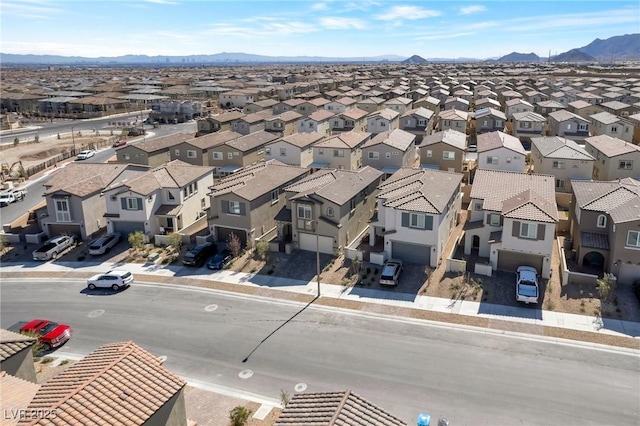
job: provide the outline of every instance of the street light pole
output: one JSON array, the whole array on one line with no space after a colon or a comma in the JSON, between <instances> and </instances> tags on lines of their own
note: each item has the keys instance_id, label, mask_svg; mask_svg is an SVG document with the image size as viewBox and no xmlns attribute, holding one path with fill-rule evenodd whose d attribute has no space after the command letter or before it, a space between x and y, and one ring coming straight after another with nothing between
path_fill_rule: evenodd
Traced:
<instances>
[{"instance_id":1,"label":"street light pole","mask_svg":"<svg viewBox=\"0 0 640 426\"><path fill-rule=\"evenodd\" d=\"M317 297L321 297L320 271L320 262L319 241L319 222L317 219L316 222L316 262L317 282Z\"/></svg>"},{"instance_id":2,"label":"street light pole","mask_svg":"<svg viewBox=\"0 0 640 426\"><path fill-rule=\"evenodd\" d=\"M71 126L72 139L73 147L73 154L71 155L75 155L76 151L75 141L74 130L74 126Z\"/></svg>"}]
</instances>

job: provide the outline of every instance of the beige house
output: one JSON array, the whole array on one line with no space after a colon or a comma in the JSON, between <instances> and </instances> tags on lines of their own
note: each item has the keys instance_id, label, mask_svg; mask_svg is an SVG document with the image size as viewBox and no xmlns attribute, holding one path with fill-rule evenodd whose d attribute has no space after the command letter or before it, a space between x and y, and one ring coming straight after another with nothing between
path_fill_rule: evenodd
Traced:
<instances>
[{"instance_id":1,"label":"beige house","mask_svg":"<svg viewBox=\"0 0 640 426\"><path fill-rule=\"evenodd\" d=\"M292 240L298 249L324 253L335 255L354 240L366 228L375 208L375 195L383 173L370 167L365 167L356 171L348 170L321 170L285 188L287 203L286 208L290 210L288 223L285 218L280 226L286 226L290 222L292 230Z\"/></svg>"},{"instance_id":2,"label":"beige house","mask_svg":"<svg viewBox=\"0 0 640 426\"><path fill-rule=\"evenodd\" d=\"M297 122L297 128L299 133L312 132L316 132L326 134L330 134L331 125L331 121L335 115L334 112L323 109L319 109L308 116L300 119Z\"/></svg>"},{"instance_id":3,"label":"beige house","mask_svg":"<svg viewBox=\"0 0 640 426\"><path fill-rule=\"evenodd\" d=\"M208 219L210 231L215 241L222 242L222 247L232 232L240 239L243 247L253 247L255 239L272 239L277 233L275 217L281 209L285 207L285 197L284 188L290 185L309 174L309 170L306 168L287 165L276 160L270 160L243 169L222 179L211 188L211 208ZM283 239L290 241L292 236L291 227L283 230Z\"/></svg>"},{"instance_id":4,"label":"beige house","mask_svg":"<svg viewBox=\"0 0 640 426\"><path fill-rule=\"evenodd\" d=\"M353 131L364 132L367 126L367 117L369 113L356 107L349 109L342 113L337 114L331 118L330 126L331 128L331 134L336 134L336 133Z\"/></svg>"},{"instance_id":5,"label":"beige house","mask_svg":"<svg viewBox=\"0 0 640 426\"><path fill-rule=\"evenodd\" d=\"M372 113L367 116L367 132L372 133L380 133L393 130L399 128L399 121L400 113L387 108Z\"/></svg>"},{"instance_id":6,"label":"beige house","mask_svg":"<svg viewBox=\"0 0 640 426\"><path fill-rule=\"evenodd\" d=\"M386 101L384 98L372 96L362 100L357 103L356 107L369 113L372 113L376 111L380 110L384 108L384 102Z\"/></svg>"},{"instance_id":7,"label":"beige house","mask_svg":"<svg viewBox=\"0 0 640 426\"><path fill-rule=\"evenodd\" d=\"M258 112L267 110L272 111L274 105L278 104L277 100L268 98L270 99L265 99L254 102L247 103L243 109L244 114L249 115Z\"/></svg>"},{"instance_id":8,"label":"beige house","mask_svg":"<svg viewBox=\"0 0 640 426\"><path fill-rule=\"evenodd\" d=\"M387 174L391 174L403 167L411 167L415 165L415 142L416 136L410 133L400 129L377 134L362 145L362 165L375 168Z\"/></svg>"},{"instance_id":9,"label":"beige house","mask_svg":"<svg viewBox=\"0 0 640 426\"><path fill-rule=\"evenodd\" d=\"M243 135L248 135L248 134L257 132L265 129L265 120L273 116L272 112L268 110L264 110L255 113L249 114L235 120L231 123L231 129L234 131Z\"/></svg>"},{"instance_id":10,"label":"beige house","mask_svg":"<svg viewBox=\"0 0 640 426\"><path fill-rule=\"evenodd\" d=\"M171 160L171 149L185 141L193 139L193 135L182 133L177 133L149 140L145 140L127 145L116 149L116 159L120 163L143 165L151 167L158 167L166 163Z\"/></svg>"},{"instance_id":11,"label":"beige house","mask_svg":"<svg viewBox=\"0 0 640 426\"><path fill-rule=\"evenodd\" d=\"M400 96L388 100L383 104L383 108L387 108L397 112L401 114L401 115L412 108L413 103L413 99L402 96Z\"/></svg>"},{"instance_id":12,"label":"beige house","mask_svg":"<svg viewBox=\"0 0 640 426\"><path fill-rule=\"evenodd\" d=\"M399 123L399 128L412 134L416 135L416 141L417 143L421 142L424 137L430 135L433 128L435 113L431 110L423 107L419 107L407 111L400 116Z\"/></svg>"},{"instance_id":13,"label":"beige house","mask_svg":"<svg viewBox=\"0 0 640 426\"><path fill-rule=\"evenodd\" d=\"M467 126L469 121L469 113L465 111L461 111L453 109L439 112L437 118L437 124L436 131L443 131L449 129L455 130L464 133L466 133Z\"/></svg>"},{"instance_id":14,"label":"beige house","mask_svg":"<svg viewBox=\"0 0 640 426\"><path fill-rule=\"evenodd\" d=\"M226 142L242 137L244 135L228 130L217 132L203 135L193 139L189 139L172 147L169 152L171 161L175 160L179 160L190 164L202 166L210 166L213 162L213 158L212 149Z\"/></svg>"},{"instance_id":15,"label":"beige house","mask_svg":"<svg viewBox=\"0 0 640 426\"><path fill-rule=\"evenodd\" d=\"M222 143L211 149L211 160L210 165L215 166L214 175L219 176L225 176L242 168L264 160L265 156L265 145L279 138L275 134L264 131L259 131L245 136Z\"/></svg>"},{"instance_id":16,"label":"beige house","mask_svg":"<svg viewBox=\"0 0 640 426\"><path fill-rule=\"evenodd\" d=\"M274 159L286 164L303 167L308 167L313 161L313 145L325 139L325 135L315 132L309 133L295 133L275 140L265 145L265 161L274 160Z\"/></svg>"},{"instance_id":17,"label":"beige house","mask_svg":"<svg viewBox=\"0 0 640 426\"><path fill-rule=\"evenodd\" d=\"M524 172L526 163L526 152L522 144L518 138L499 131L489 132L477 136L477 153L478 151L477 166L478 169L484 169L519 172Z\"/></svg>"},{"instance_id":18,"label":"beige house","mask_svg":"<svg viewBox=\"0 0 640 426\"><path fill-rule=\"evenodd\" d=\"M329 168L343 170L356 170L362 166L362 146L373 136L367 132L357 132L353 131L338 134L313 145L313 163L309 165L312 169L323 168Z\"/></svg>"},{"instance_id":19,"label":"beige house","mask_svg":"<svg viewBox=\"0 0 640 426\"><path fill-rule=\"evenodd\" d=\"M476 133L478 134L505 130L507 116L502 111L488 107L490 108L477 109L473 114L473 118L475 122Z\"/></svg>"},{"instance_id":20,"label":"beige house","mask_svg":"<svg viewBox=\"0 0 640 426\"><path fill-rule=\"evenodd\" d=\"M555 176L555 192L561 192L570 193L571 189L572 181L579 180L590 180L592 177L595 158L591 155L583 148L572 140L555 136L553 137L544 137L532 138L531 156L535 173Z\"/></svg>"},{"instance_id":21,"label":"beige house","mask_svg":"<svg viewBox=\"0 0 640 426\"><path fill-rule=\"evenodd\" d=\"M197 135L201 135L215 132L232 130L232 122L245 116L244 112L236 111L231 112L224 113L217 115L210 115L206 117L197 119L196 121L197 127Z\"/></svg>"},{"instance_id":22,"label":"beige house","mask_svg":"<svg viewBox=\"0 0 640 426\"><path fill-rule=\"evenodd\" d=\"M426 137L418 147L421 168L435 169L452 172L462 173L467 143L467 136L463 133L449 129Z\"/></svg>"},{"instance_id":23,"label":"beige house","mask_svg":"<svg viewBox=\"0 0 640 426\"><path fill-rule=\"evenodd\" d=\"M288 136L297 132L297 122L302 116L301 114L295 111L287 111L283 113L266 118L264 123L266 131L274 133L281 137L284 136Z\"/></svg>"},{"instance_id":24,"label":"beige house","mask_svg":"<svg viewBox=\"0 0 640 426\"><path fill-rule=\"evenodd\" d=\"M640 178L640 146L629 143L622 140L605 135L599 135L586 138L585 143L585 148L588 153L596 158L593 171L593 180L607 181L629 177L636 178Z\"/></svg>"},{"instance_id":25,"label":"beige house","mask_svg":"<svg viewBox=\"0 0 640 426\"><path fill-rule=\"evenodd\" d=\"M426 96L414 101L413 108L424 108L433 111L434 115L439 113L440 109L440 100L434 97Z\"/></svg>"},{"instance_id":26,"label":"beige house","mask_svg":"<svg viewBox=\"0 0 640 426\"><path fill-rule=\"evenodd\" d=\"M602 135L606 135L623 140L627 142L632 142L633 139L634 127L631 121L608 112L604 111L590 116L591 125L590 128L593 136Z\"/></svg>"},{"instance_id":27,"label":"beige house","mask_svg":"<svg viewBox=\"0 0 640 426\"><path fill-rule=\"evenodd\" d=\"M547 119L538 113L532 112L519 112L513 114L512 118L513 124L513 135L524 140L534 137L540 137L544 135L546 126Z\"/></svg>"},{"instance_id":28,"label":"beige house","mask_svg":"<svg viewBox=\"0 0 640 426\"><path fill-rule=\"evenodd\" d=\"M560 110L555 112L550 113L548 117L549 130L551 136L559 136L578 141L582 141L590 135L590 124L588 120L578 115L565 110Z\"/></svg>"}]
</instances>

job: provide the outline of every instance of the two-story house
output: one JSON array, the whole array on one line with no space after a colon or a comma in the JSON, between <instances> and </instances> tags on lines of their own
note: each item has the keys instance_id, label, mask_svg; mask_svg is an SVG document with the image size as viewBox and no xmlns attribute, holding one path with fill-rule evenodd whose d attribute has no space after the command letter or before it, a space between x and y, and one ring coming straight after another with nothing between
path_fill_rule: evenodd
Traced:
<instances>
[{"instance_id":1,"label":"two-story house","mask_svg":"<svg viewBox=\"0 0 640 426\"><path fill-rule=\"evenodd\" d=\"M335 134L341 132L358 131L363 133L366 129L367 123L366 118L369 113L356 107L357 108L351 108L341 113L337 114L331 118L331 134Z\"/></svg>"},{"instance_id":2,"label":"two-story house","mask_svg":"<svg viewBox=\"0 0 640 426\"><path fill-rule=\"evenodd\" d=\"M184 133L177 133L152 139L129 144L116 149L116 158L119 163L123 163L143 165L151 167L157 167L171 160L171 149L185 141L193 139L193 135Z\"/></svg>"},{"instance_id":3,"label":"two-story house","mask_svg":"<svg viewBox=\"0 0 640 426\"><path fill-rule=\"evenodd\" d=\"M424 138L422 142L418 147L419 151L420 167L459 173L463 172L463 166L467 141L467 134L449 129L444 131L438 132Z\"/></svg>"},{"instance_id":4,"label":"two-story house","mask_svg":"<svg viewBox=\"0 0 640 426\"><path fill-rule=\"evenodd\" d=\"M435 114L433 111L423 107L413 109L409 110L400 116L399 128L415 135L416 137L416 143L420 143L424 137L430 135L434 124L434 118Z\"/></svg>"},{"instance_id":5,"label":"two-story house","mask_svg":"<svg viewBox=\"0 0 640 426\"><path fill-rule=\"evenodd\" d=\"M194 165L209 166L213 164L213 155L211 152L215 147L226 142L242 137L242 134L227 130L203 135L196 138L189 139L171 147L169 151L171 161L178 160Z\"/></svg>"},{"instance_id":6,"label":"two-story house","mask_svg":"<svg viewBox=\"0 0 640 426\"><path fill-rule=\"evenodd\" d=\"M399 127L399 121L400 113L387 108L371 113L367 117L367 132L372 133L380 133L396 129Z\"/></svg>"},{"instance_id":7,"label":"two-story house","mask_svg":"<svg viewBox=\"0 0 640 426\"><path fill-rule=\"evenodd\" d=\"M593 170L593 179L596 180L606 181L628 177L640 179L640 146L629 143L622 140L605 135L587 137L585 140L585 148L587 152L596 158Z\"/></svg>"},{"instance_id":8,"label":"two-story house","mask_svg":"<svg viewBox=\"0 0 640 426\"><path fill-rule=\"evenodd\" d=\"M232 122L233 122L245 116L244 112L236 111L232 111L216 115L211 115L196 120L197 126L197 134L198 136L210 133L229 130L232 130Z\"/></svg>"},{"instance_id":9,"label":"two-story house","mask_svg":"<svg viewBox=\"0 0 640 426\"><path fill-rule=\"evenodd\" d=\"M413 100L409 98L402 96L392 98L384 102L384 108L387 108L397 112L402 115L408 110L412 108Z\"/></svg>"},{"instance_id":10,"label":"two-story house","mask_svg":"<svg viewBox=\"0 0 640 426\"><path fill-rule=\"evenodd\" d=\"M514 118L514 114L519 113L528 113L534 111L534 106L526 100L518 98L514 98L505 102L505 110L507 119L511 120Z\"/></svg>"},{"instance_id":11,"label":"two-story house","mask_svg":"<svg viewBox=\"0 0 640 426\"><path fill-rule=\"evenodd\" d=\"M307 175L310 171L306 168L287 165L276 160L269 160L245 168L233 174L222 179L211 188L210 199L211 208L209 213L208 222L211 234L215 241L222 242L222 247L232 232L240 239L243 247L253 247L255 239L276 236L276 215L285 205L285 188ZM291 235L290 228L287 235Z\"/></svg>"},{"instance_id":12,"label":"two-story house","mask_svg":"<svg viewBox=\"0 0 640 426\"><path fill-rule=\"evenodd\" d=\"M303 116L295 111L287 111L280 114L266 118L264 123L265 125L265 131L274 133L282 137L297 133L297 121Z\"/></svg>"},{"instance_id":13,"label":"two-story house","mask_svg":"<svg viewBox=\"0 0 640 426\"><path fill-rule=\"evenodd\" d=\"M364 167L356 171L328 169L318 171L286 188L287 207L291 212L287 215L282 215L282 227L287 227L289 218L293 234L292 238L298 249L330 254L334 255L349 244L367 228L369 220L375 208L375 194L383 173L370 167Z\"/></svg>"},{"instance_id":14,"label":"two-story house","mask_svg":"<svg viewBox=\"0 0 640 426\"><path fill-rule=\"evenodd\" d=\"M312 132L316 132L329 135L331 127L331 121L335 114L334 112L324 109L319 109L308 116L301 118L297 121L297 128L298 133Z\"/></svg>"},{"instance_id":15,"label":"two-story house","mask_svg":"<svg viewBox=\"0 0 640 426\"><path fill-rule=\"evenodd\" d=\"M598 113L590 116L591 128L590 126L591 132L594 136L601 135L607 135L628 142L632 142L633 138L633 124L629 120L605 111Z\"/></svg>"},{"instance_id":16,"label":"two-story house","mask_svg":"<svg viewBox=\"0 0 640 426\"><path fill-rule=\"evenodd\" d=\"M409 263L421 264L436 268L442 257L442 252L453 229L456 225L457 217L461 207L461 186L462 178L461 174L426 169L402 168L395 173L380 185L377 197L377 213L373 217L369 226L370 245L374 245L377 239L382 238L386 259L394 258Z\"/></svg>"},{"instance_id":17,"label":"two-story house","mask_svg":"<svg viewBox=\"0 0 640 426\"><path fill-rule=\"evenodd\" d=\"M211 160L209 164L215 167L214 172L214 176L225 176L242 168L264 160L265 156L265 146L279 137L272 133L264 131L257 132L224 142L211 149Z\"/></svg>"},{"instance_id":18,"label":"two-story house","mask_svg":"<svg viewBox=\"0 0 640 426\"><path fill-rule=\"evenodd\" d=\"M362 145L362 166L370 166L379 170L386 174L391 174L403 167L412 167L415 163L415 142L416 136L399 128L394 130L377 134Z\"/></svg>"},{"instance_id":19,"label":"two-story house","mask_svg":"<svg viewBox=\"0 0 640 426\"><path fill-rule=\"evenodd\" d=\"M525 172L526 158L526 152L522 144L518 138L499 131L481 134L477 138L477 146L478 158L477 169L483 169L520 172Z\"/></svg>"},{"instance_id":20,"label":"two-story house","mask_svg":"<svg viewBox=\"0 0 640 426\"><path fill-rule=\"evenodd\" d=\"M473 118L475 119L476 133L478 134L497 131L504 131L506 123L506 116L502 111L490 108L477 109L473 114Z\"/></svg>"},{"instance_id":21,"label":"two-story house","mask_svg":"<svg viewBox=\"0 0 640 426\"><path fill-rule=\"evenodd\" d=\"M443 131L449 129L455 130L464 133L466 133L467 126L469 122L469 113L465 111L461 111L453 109L449 110L445 110L438 113L437 118L437 125L436 127L437 131Z\"/></svg>"},{"instance_id":22,"label":"two-story house","mask_svg":"<svg viewBox=\"0 0 640 426\"><path fill-rule=\"evenodd\" d=\"M414 101L413 106L415 108L425 108L432 111L436 114L440 111L440 100L431 96L427 96Z\"/></svg>"},{"instance_id":23,"label":"two-story house","mask_svg":"<svg viewBox=\"0 0 640 426\"><path fill-rule=\"evenodd\" d=\"M384 108L383 103L387 101L383 98L374 96L372 96L357 102L356 107L369 113L375 112Z\"/></svg>"},{"instance_id":24,"label":"two-story house","mask_svg":"<svg viewBox=\"0 0 640 426\"><path fill-rule=\"evenodd\" d=\"M630 284L640 278L640 219L638 215L640 203L640 181L628 178L605 182L585 181L573 182L573 204L575 208L571 215L571 227L572 245L578 264L614 274L620 283Z\"/></svg>"},{"instance_id":25,"label":"two-story house","mask_svg":"<svg viewBox=\"0 0 640 426\"><path fill-rule=\"evenodd\" d=\"M257 132L265 129L265 120L273 116L272 112L269 110L264 110L255 113L249 114L235 120L231 123L231 129L234 131L243 135L247 135L251 133Z\"/></svg>"},{"instance_id":26,"label":"two-story house","mask_svg":"<svg viewBox=\"0 0 640 426\"><path fill-rule=\"evenodd\" d=\"M209 206L209 198L206 194L207 190L213 183L213 167L196 166L176 160L132 178L110 185L104 189L104 200L106 204L106 211L107 231L112 232L119 232L125 237L132 232L141 231L150 239L158 233L161 226L168 232L180 232L205 216Z\"/></svg>"},{"instance_id":27,"label":"two-story house","mask_svg":"<svg viewBox=\"0 0 640 426\"><path fill-rule=\"evenodd\" d=\"M328 138L313 145L313 163L308 166L313 169L326 168L352 170L359 169L362 165L362 146L372 137L371 133L365 132L357 132L353 131L339 134Z\"/></svg>"},{"instance_id":28,"label":"two-story house","mask_svg":"<svg viewBox=\"0 0 640 426\"><path fill-rule=\"evenodd\" d=\"M331 101L325 98L321 97L316 97L318 98L309 99L297 105L294 110L303 116L306 116L320 109L324 109L325 105L331 102Z\"/></svg>"},{"instance_id":29,"label":"two-story house","mask_svg":"<svg viewBox=\"0 0 640 426\"><path fill-rule=\"evenodd\" d=\"M565 110L559 110L548 115L548 122L550 134L552 136L559 136L578 141L582 141L589 137L590 125L589 120Z\"/></svg>"},{"instance_id":30,"label":"two-story house","mask_svg":"<svg viewBox=\"0 0 640 426\"><path fill-rule=\"evenodd\" d=\"M555 176L555 187L557 192L563 192L570 193L571 189L572 181L579 180L590 180L592 176L595 158L591 155L582 147L575 142L569 139L554 136L552 137L544 137L532 138L531 156L535 173Z\"/></svg>"},{"instance_id":31,"label":"two-story house","mask_svg":"<svg viewBox=\"0 0 640 426\"><path fill-rule=\"evenodd\" d=\"M279 102L277 100L268 98L269 99L264 99L259 101L247 103L243 108L243 112L247 115L266 110L272 110L274 105L275 105Z\"/></svg>"},{"instance_id":32,"label":"two-story house","mask_svg":"<svg viewBox=\"0 0 640 426\"><path fill-rule=\"evenodd\" d=\"M534 112L546 117L551 113L557 111L564 110L568 107L563 104L556 101L548 100L538 102L534 106Z\"/></svg>"},{"instance_id":33,"label":"two-story house","mask_svg":"<svg viewBox=\"0 0 640 426\"><path fill-rule=\"evenodd\" d=\"M74 235L83 241L105 228L106 224L104 217L106 210L106 204L101 192L112 183L132 178L148 171L148 167L138 165L118 164L71 163L59 170L44 183L45 190L43 195L46 201L46 214L38 219L42 230L47 236L51 237L63 234Z\"/></svg>"},{"instance_id":34,"label":"two-story house","mask_svg":"<svg viewBox=\"0 0 640 426\"><path fill-rule=\"evenodd\" d=\"M295 133L275 140L265 145L265 161L275 159L285 164L303 167L308 167L313 161L313 145L325 139L326 135L315 132L309 133Z\"/></svg>"},{"instance_id":35,"label":"two-story house","mask_svg":"<svg viewBox=\"0 0 640 426\"><path fill-rule=\"evenodd\" d=\"M554 176L489 170L477 170L470 196L468 221L464 227L464 254L469 255L477 249L479 256L488 258L493 269L512 272L523 265L535 267L542 278L549 279L551 272L551 262L558 212L555 199Z\"/></svg>"},{"instance_id":36,"label":"two-story house","mask_svg":"<svg viewBox=\"0 0 640 426\"><path fill-rule=\"evenodd\" d=\"M343 113L349 109L356 107L357 101L356 99L349 97L342 97L331 101L327 103L323 107L324 109L334 114L338 114Z\"/></svg>"},{"instance_id":37,"label":"two-story house","mask_svg":"<svg viewBox=\"0 0 640 426\"><path fill-rule=\"evenodd\" d=\"M462 111L469 111L470 102L462 98L452 97L448 97L443 106L443 110L449 110L454 109Z\"/></svg>"}]
</instances>

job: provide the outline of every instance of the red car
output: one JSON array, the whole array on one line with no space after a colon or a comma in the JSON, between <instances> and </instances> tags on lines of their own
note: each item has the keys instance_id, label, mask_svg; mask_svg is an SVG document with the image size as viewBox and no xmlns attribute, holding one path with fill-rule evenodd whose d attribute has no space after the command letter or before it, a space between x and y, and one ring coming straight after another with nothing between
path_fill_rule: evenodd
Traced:
<instances>
[{"instance_id":1,"label":"red car","mask_svg":"<svg viewBox=\"0 0 640 426\"><path fill-rule=\"evenodd\" d=\"M127 144L127 141L124 139L117 139L112 146L113 148L123 146Z\"/></svg>"},{"instance_id":2,"label":"red car","mask_svg":"<svg viewBox=\"0 0 640 426\"><path fill-rule=\"evenodd\" d=\"M71 338L72 330L69 325L59 324L52 321L41 319L34 319L21 327L19 331L23 332L32 333L38 336L38 340L42 345L44 351L48 351L63 344L65 342Z\"/></svg>"}]
</instances>

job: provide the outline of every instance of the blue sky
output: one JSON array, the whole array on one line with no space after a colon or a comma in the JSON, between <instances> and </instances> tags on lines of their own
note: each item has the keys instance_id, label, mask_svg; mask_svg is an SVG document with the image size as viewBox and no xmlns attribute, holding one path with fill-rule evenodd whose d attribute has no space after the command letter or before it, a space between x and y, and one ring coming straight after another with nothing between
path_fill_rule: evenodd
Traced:
<instances>
[{"instance_id":1,"label":"blue sky","mask_svg":"<svg viewBox=\"0 0 640 426\"><path fill-rule=\"evenodd\" d=\"M358 57L394 54L406 57L417 54L426 58L497 57L513 52L535 53L542 57L586 45L595 39L640 32L640 4L639 0L621 1L421 1L359 0L355 1L325 0L236 1L213 0L55 0L0 0L1 33L0 53L45 54L92 57L137 54L174 56L236 52L277 56L311 56Z\"/></svg>"}]
</instances>

